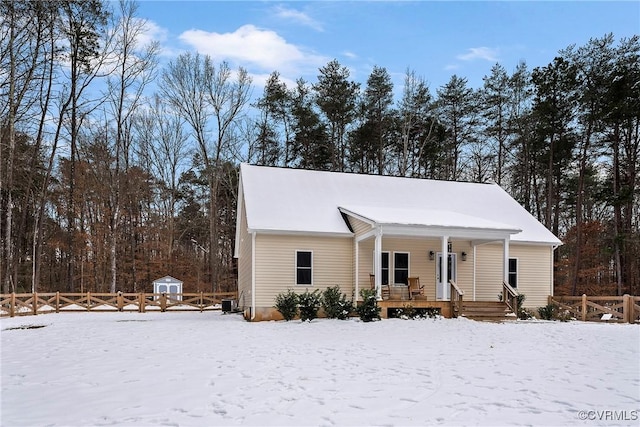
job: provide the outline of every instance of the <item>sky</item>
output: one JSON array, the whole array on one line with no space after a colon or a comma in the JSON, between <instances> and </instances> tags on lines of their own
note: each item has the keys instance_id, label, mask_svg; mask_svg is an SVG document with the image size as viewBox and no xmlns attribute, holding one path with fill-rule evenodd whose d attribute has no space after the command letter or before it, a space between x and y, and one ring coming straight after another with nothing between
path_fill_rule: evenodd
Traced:
<instances>
[{"instance_id":1,"label":"sky","mask_svg":"<svg viewBox=\"0 0 640 427\"><path fill-rule=\"evenodd\" d=\"M640 334L637 325L584 322L515 321L502 323L478 322L462 318L413 320L391 319L367 323L355 319L249 323L241 315L209 312L63 313L0 319L0 425L16 427L147 426L461 426L465 425L486 426L637 426L640 418Z\"/></svg>"},{"instance_id":2,"label":"sky","mask_svg":"<svg viewBox=\"0 0 640 427\"><path fill-rule=\"evenodd\" d=\"M640 34L640 1L578 1L563 2L547 1L468 1L464 2L444 1L174 1L141 0L139 7L139 16L148 20L147 37L158 40L162 46L161 63L166 63L183 51L194 51L209 55L217 62L226 61L234 68L241 66L247 69L253 78L254 92L262 93L263 83L271 72L278 71L285 82L291 84L300 77L312 83L317 81L318 69L334 59L349 69L351 79L364 85L374 66L386 68L392 78L396 94L400 91L407 70L411 70L428 82L432 91L446 84L454 74L468 79L469 87L479 88L494 64L501 63L510 74L520 61L526 61L530 69L549 64L558 52L572 44L583 45L590 40L612 32L617 40Z\"/></svg>"}]
</instances>

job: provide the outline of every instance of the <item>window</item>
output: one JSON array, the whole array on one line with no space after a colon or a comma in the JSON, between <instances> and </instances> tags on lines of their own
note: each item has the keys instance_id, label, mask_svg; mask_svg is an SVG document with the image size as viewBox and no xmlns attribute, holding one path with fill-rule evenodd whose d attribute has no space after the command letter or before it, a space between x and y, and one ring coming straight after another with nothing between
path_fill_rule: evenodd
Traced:
<instances>
[{"instance_id":1,"label":"window","mask_svg":"<svg viewBox=\"0 0 640 427\"><path fill-rule=\"evenodd\" d=\"M407 284L407 279L409 275L409 253L396 252L394 255L394 284Z\"/></svg>"},{"instance_id":2,"label":"window","mask_svg":"<svg viewBox=\"0 0 640 427\"><path fill-rule=\"evenodd\" d=\"M384 285L388 285L389 283L389 274L390 270L389 261L390 257L389 256L389 252L381 252L381 284ZM375 271L372 271L373 274L376 274ZM374 254L374 260L375 258L375 252Z\"/></svg>"},{"instance_id":3,"label":"window","mask_svg":"<svg viewBox=\"0 0 640 427\"><path fill-rule=\"evenodd\" d=\"M312 285L312 251L296 251L296 285Z\"/></svg>"},{"instance_id":4,"label":"window","mask_svg":"<svg viewBox=\"0 0 640 427\"><path fill-rule=\"evenodd\" d=\"M517 258L509 258L508 265L508 281L509 285L515 289L516 287L517 289Z\"/></svg>"},{"instance_id":5,"label":"window","mask_svg":"<svg viewBox=\"0 0 640 427\"><path fill-rule=\"evenodd\" d=\"M381 255L382 260L381 258L382 263L381 267L382 273L381 271L382 277L381 276L382 281L382 285L388 285L389 283L389 253L387 252L382 252Z\"/></svg>"}]
</instances>

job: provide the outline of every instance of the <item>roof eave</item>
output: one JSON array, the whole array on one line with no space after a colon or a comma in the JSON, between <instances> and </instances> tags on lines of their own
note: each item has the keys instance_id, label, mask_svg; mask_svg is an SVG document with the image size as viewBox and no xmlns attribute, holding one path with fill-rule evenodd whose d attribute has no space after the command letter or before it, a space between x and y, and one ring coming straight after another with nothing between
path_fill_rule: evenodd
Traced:
<instances>
[{"instance_id":1,"label":"roof eave","mask_svg":"<svg viewBox=\"0 0 640 427\"><path fill-rule=\"evenodd\" d=\"M344 232L336 231L307 230L283 230L279 229L257 228L249 228L248 230L249 234L254 232L259 234L280 235L304 236L308 236L337 237L353 237L355 234L349 231Z\"/></svg>"}]
</instances>

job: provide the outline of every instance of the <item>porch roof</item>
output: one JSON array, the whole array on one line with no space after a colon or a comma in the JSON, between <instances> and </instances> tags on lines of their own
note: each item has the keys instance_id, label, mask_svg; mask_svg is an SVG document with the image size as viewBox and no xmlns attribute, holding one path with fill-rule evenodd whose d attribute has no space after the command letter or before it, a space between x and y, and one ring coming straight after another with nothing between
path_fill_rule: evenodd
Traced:
<instances>
[{"instance_id":1,"label":"porch roof","mask_svg":"<svg viewBox=\"0 0 640 427\"><path fill-rule=\"evenodd\" d=\"M475 216L447 210L428 208L417 209L388 207L384 206L345 205L338 207L340 211L375 226L381 226L385 232L401 235L408 234L413 235L436 236L449 235L453 237L495 237L499 236L504 237L523 231L515 226L498 222Z\"/></svg>"}]
</instances>

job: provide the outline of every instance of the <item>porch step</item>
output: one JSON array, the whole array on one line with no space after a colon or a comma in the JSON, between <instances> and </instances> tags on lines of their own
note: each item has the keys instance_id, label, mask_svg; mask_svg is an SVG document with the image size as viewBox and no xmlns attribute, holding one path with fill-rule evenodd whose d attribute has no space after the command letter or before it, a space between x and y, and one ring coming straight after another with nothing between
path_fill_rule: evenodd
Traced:
<instances>
[{"instance_id":1,"label":"porch step","mask_svg":"<svg viewBox=\"0 0 640 427\"><path fill-rule=\"evenodd\" d=\"M474 302L470 301L464 301L462 305L461 315L467 318L480 321L496 321L515 320L516 318L508 307L504 302L495 301L478 301Z\"/></svg>"}]
</instances>

